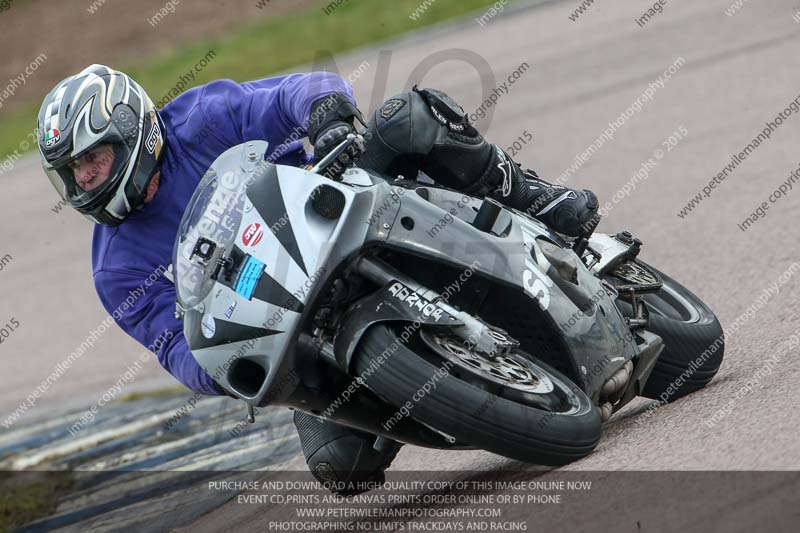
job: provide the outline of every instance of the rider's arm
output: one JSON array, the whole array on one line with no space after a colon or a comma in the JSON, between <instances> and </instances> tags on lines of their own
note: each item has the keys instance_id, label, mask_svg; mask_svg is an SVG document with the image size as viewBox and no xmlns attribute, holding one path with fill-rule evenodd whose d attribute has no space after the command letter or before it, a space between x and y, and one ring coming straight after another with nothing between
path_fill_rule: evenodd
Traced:
<instances>
[{"instance_id":1,"label":"rider's arm","mask_svg":"<svg viewBox=\"0 0 800 533\"><path fill-rule=\"evenodd\" d=\"M219 395L220 391L215 388L213 379L200 367L189 349L183 334L183 323L174 316L176 295L174 285L162 275L153 280L151 273L132 270L104 269L95 272L94 277L95 287L104 307L122 329L141 344L156 352L160 364L181 383L193 391L208 395Z\"/></svg>"},{"instance_id":2,"label":"rider's arm","mask_svg":"<svg viewBox=\"0 0 800 533\"><path fill-rule=\"evenodd\" d=\"M301 131L304 135L308 133L308 123L313 103L333 93L339 93L356 105L351 84L338 75L328 72L313 72L292 74L278 78L252 81L242 84L245 90L252 91L250 95L250 110L245 128L254 130L254 132L267 133L273 126L272 122L277 118L280 122L289 125L290 131Z\"/></svg>"},{"instance_id":3,"label":"rider's arm","mask_svg":"<svg viewBox=\"0 0 800 533\"><path fill-rule=\"evenodd\" d=\"M352 86L338 75L326 72L316 72L307 74L293 74L242 83L237 83L231 80L218 80L205 85L199 93L187 95L181 104L188 121L197 121L195 129L210 123L209 134L219 139L224 144L231 145L255 139L269 141L271 152L278 151L278 155L289 153L302 152L302 139L308 135L308 123L313 103L333 93L341 94L342 99L353 100ZM199 114L193 111L199 107Z\"/></svg>"}]
</instances>

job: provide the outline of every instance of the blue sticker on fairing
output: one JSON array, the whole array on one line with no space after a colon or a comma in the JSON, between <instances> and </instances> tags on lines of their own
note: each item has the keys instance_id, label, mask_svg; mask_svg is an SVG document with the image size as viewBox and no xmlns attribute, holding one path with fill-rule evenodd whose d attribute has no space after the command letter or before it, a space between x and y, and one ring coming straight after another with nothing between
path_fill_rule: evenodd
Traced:
<instances>
[{"instance_id":1,"label":"blue sticker on fairing","mask_svg":"<svg viewBox=\"0 0 800 533\"><path fill-rule=\"evenodd\" d=\"M265 263L251 256L250 255L242 268L238 277L235 288L235 292L245 298L250 299L260 278L264 271Z\"/></svg>"}]
</instances>

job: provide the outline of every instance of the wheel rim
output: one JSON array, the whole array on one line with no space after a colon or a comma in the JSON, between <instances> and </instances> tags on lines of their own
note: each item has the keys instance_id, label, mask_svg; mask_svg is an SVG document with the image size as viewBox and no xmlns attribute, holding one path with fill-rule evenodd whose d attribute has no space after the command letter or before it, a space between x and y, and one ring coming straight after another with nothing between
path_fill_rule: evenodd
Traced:
<instances>
[{"instance_id":1,"label":"wheel rim","mask_svg":"<svg viewBox=\"0 0 800 533\"><path fill-rule=\"evenodd\" d=\"M450 371L461 379L510 400L561 414L573 414L581 410L581 402L573 390L575 386L559 378L517 350L490 359L475 351L460 338L456 336L449 330L432 330L422 329L420 335L425 344L441 357L453 364Z\"/></svg>"},{"instance_id":2,"label":"wheel rim","mask_svg":"<svg viewBox=\"0 0 800 533\"><path fill-rule=\"evenodd\" d=\"M542 394L552 392L554 388L552 380L546 375L537 375L526 365L507 355L501 355L491 359L485 358L459 341L461 340L451 336L439 335L434 335L433 340L439 347L447 352L446 358L452 362L462 363L471 367L475 372L483 374L486 379L496 382L500 385L527 392Z\"/></svg>"}]
</instances>

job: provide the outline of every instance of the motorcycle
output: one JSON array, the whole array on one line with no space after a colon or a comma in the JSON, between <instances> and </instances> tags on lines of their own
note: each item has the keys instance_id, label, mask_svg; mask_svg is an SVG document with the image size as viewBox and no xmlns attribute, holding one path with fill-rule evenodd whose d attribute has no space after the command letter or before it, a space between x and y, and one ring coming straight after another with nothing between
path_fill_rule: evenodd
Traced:
<instances>
[{"instance_id":1,"label":"motorcycle","mask_svg":"<svg viewBox=\"0 0 800 533\"><path fill-rule=\"evenodd\" d=\"M360 139L352 134L315 167L303 169L264 162L267 142L253 141L228 149L212 165L199 184L183 217L174 250L177 315L184 320L184 335L197 361L220 385L245 402L252 422L255 406L284 405L400 442L441 449L482 449L517 460L546 465L562 465L589 455L599 443L603 422L638 395L669 402L708 384L720 366L724 350L723 330L711 310L689 290L638 258L641 242L627 232L591 235L569 241L527 214L486 198L476 198L428 183L379 174L341 163L343 154Z\"/></svg>"}]
</instances>

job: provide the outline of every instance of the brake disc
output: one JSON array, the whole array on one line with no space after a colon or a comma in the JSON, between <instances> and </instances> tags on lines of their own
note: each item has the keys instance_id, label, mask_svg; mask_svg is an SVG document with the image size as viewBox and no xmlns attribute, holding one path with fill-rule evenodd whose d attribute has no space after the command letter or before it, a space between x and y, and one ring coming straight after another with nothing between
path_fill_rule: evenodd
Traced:
<instances>
[{"instance_id":1,"label":"brake disc","mask_svg":"<svg viewBox=\"0 0 800 533\"><path fill-rule=\"evenodd\" d=\"M554 391L554 385L551 379L525 358L515 353L494 356L490 358L475 350L473 346L454 335L440 332L433 333L423 329L421 336L425 343L438 354L448 361L471 373L498 385L529 393L546 394Z\"/></svg>"}]
</instances>

